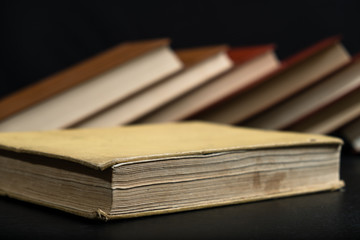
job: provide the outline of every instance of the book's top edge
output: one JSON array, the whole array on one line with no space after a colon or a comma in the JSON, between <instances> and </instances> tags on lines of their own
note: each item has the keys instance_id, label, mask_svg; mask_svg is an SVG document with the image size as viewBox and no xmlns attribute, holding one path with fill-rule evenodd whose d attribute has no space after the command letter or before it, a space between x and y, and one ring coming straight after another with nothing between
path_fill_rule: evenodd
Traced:
<instances>
[{"instance_id":1,"label":"book's top edge","mask_svg":"<svg viewBox=\"0 0 360 240\"><path fill-rule=\"evenodd\" d=\"M209 46L197 47L192 48L180 49L175 50L175 52L180 60L183 62L185 67L191 67L203 61L220 53L224 53L228 50L228 46L226 45L213 45Z\"/></svg>"},{"instance_id":2,"label":"book's top edge","mask_svg":"<svg viewBox=\"0 0 360 240\"><path fill-rule=\"evenodd\" d=\"M269 44L265 45L246 46L240 47L231 47L227 52L227 53L230 58L236 65L240 65L246 62L259 56L275 50L275 45L273 44Z\"/></svg>"},{"instance_id":3,"label":"book's top edge","mask_svg":"<svg viewBox=\"0 0 360 240\"><path fill-rule=\"evenodd\" d=\"M339 36L334 36L321 41L305 49L304 49L288 58L282 61L280 67L279 67L265 76L258 80L258 82L262 82L277 76L282 73L287 71L288 70L320 52L333 46L339 43L340 43L341 37Z\"/></svg>"},{"instance_id":4,"label":"book's top edge","mask_svg":"<svg viewBox=\"0 0 360 240\"><path fill-rule=\"evenodd\" d=\"M116 164L132 161L140 161L159 158L206 154L223 152L298 146L312 146L328 144L342 145L342 141L337 138L321 135L251 129L203 122L183 122L177 123L137 125L113 128L85 129L62 130L31 132L12 132L0 134L0 149L22 153L41 155L57 159L62 159L82 164L91 168L103 170Z\"/></svg>"},{"instance_id":5,"label":"book's top edge","mask_svg":"<svg viewBox=\"0 0 360 240\"><path fill-rule=\"evenodd\" d=\"M320 41L304 49L283 61L283 69L288 68L299 63L320 52L337 44L341 44L341 36L333 36Z\"/></svg>"},{"instance_id":6,"label":"book's top edge","mask_svg":"<svg viewBox=\"0 0 360 240\"><path fill-rule=\"evenodd\" d=\"M155 39L151 40L146 40L129 42L125 42L120 44L83 61L54 74L18 91L0 99L0 120L42 101L82 83L107 71L115 67L125 63L155 49L167 46L169 45L170 41L169 39Z\"/></svg>"}]
</instances>

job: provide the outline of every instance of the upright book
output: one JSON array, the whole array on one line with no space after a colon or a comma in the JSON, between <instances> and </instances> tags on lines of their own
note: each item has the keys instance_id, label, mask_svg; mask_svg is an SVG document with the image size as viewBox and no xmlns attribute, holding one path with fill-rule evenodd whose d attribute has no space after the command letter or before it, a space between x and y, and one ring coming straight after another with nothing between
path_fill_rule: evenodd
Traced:
<instances>
[{"instance_id":1,"label":"upright book","mask_svg":"<svg viewBox=\"0 0 360 240\"><path fill-rule=\"evenodd\" d=\"M315 84L309 87L280 103L262 113L259 114L242 123L242 125L259 128L276 129L283 129L290 126L311 114L332 103L351 92L354 89L360 87L360 55L354 57L351 62L339 70Z\"/></svg>"},{"instance_id":2,"label":"upright book","mask_svg":"<svg viewBox=\"0 0 360 240\"><path fill-rule=\"evenodd\" d=\"M202 112L193 117L193 119L200 119L218 122L229 123L240 123L284 100L320 80L327 75L343 66L350 61L351 57L341 43L339 37L333 37L322 41L300 52L284 62L282 67L261 83L222 102L213 107Z\"/></svg>"},{"instance_id":3,"label":"upright book","mask_svg":"<svg viewBox=\"0 0 360 240\"><path fill-rule=\"evenodd\" d=\"M127 99L118 102L106 109L74 125L73 127L85 127L114 126L132 123L147 114L161 107L174 99L183 95L195 88L203 84L220 74L231 68L233 63L226 54L227 46L221 45L217 46L209 46L179 50L175 51L179 58L183 61L185 68L177 74L161 81L156 84L149 87Z\"/></svg>"},{"instance_id":4,"label":"upright book","mask_svg":"<svg viewBox=\"0 0 360 240\"><path fill-rule=\"evenodd\" d=\"M108 106L137 92L174 73L182 68L182 64L169 46L169 39L157 39L153 40L123 43L94 57L56 74L0 100L0 131L42 130L64 128Z\"/></svg>"},{"instance_id":5,"label":"upright book","mask_svg":"<svg viewBox=\"0 0 360 240\"><path fill-rule=\"evenodd\" d=\"M205 109L210 107L219 102L223 99L252 87L260 82L263 78L266 75L278 68L280 64L274 51L274 45L262 45L260 46L253 46L230 48L227 53L234 64L234 67L225 73L198 87L180 97L175 99L164 106L136 121L145 123L154 122L162 122L182 120L188 118Z\"/></svg>"},{"instance_id":6,"label":"upright book","mask_svg":"<svg viewBox=\"0 0 360 240\"><path fill-rule=\"evenodd\" d=\"M113 128L0 133L0 193L15 198L55 208L86 217L106 219L133 217L173 212L239 203L337 189L344 185L339 176L339 158L342 141L336 138L318 135L258 130L198 122L129 126Z\"/></svg>"}]
</instances>

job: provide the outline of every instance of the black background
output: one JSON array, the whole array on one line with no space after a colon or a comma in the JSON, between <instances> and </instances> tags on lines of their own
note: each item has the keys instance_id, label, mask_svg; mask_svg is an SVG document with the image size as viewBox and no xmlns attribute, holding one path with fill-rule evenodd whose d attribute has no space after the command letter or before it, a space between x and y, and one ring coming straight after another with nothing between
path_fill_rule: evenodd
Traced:
<instances>
[{"instance_id":1,"label":"black background","mask_svg":"<svg viewBox=\"0 0 360 240\"><path fill-rule=\"evenodd\" d=\"M281 60L324 38L339 34L343 36L343 43L352 55L360 51L360 9L358 1L335 0L289 1L218 1L166 1L160 3L155 1L132 1L64 2L50 1L39 3L32 1L14 1L0 5L0 53L0 77L1 81L0 98L4 96L124 41L164 37L171 37L173 49L213 44L227 44L235 46L274 43L277 47L277 54ZM79 239L123 238L130 239L138 238L149 239L240 239L285 239L289 238L312 239L318 238L337 239L356 238L360 236L360 156L352 154L348 148L344 154L342 164L342 178L348 183L344 191L316 194L196 211L105 223L88 220L57 211L6 198L0 198L0 238L52 238Z\"/></svg>"},{"instance_id":2,"label":"black background","mask_svg":"<svg viewBox=\"0 0 360 240\"><path fill-rule=\"evenodd\" d=\"M0 98L4 96L100 52L124 41L164 37L172 38L172 48L181 48L212 44L226 44L236 46L273 43L277 45L278 56L282 59L321 39L334 35L342 35L344 45L353 54L360 51L359 6L358 1L343 0L261 1L228 1L224 0L208 1L134 1L75 1L43 1L39 3L35 1L10 1L0 6L1 26L0 48L1 56L0 74L1 84Z\"/></svg>"}]
</instances>

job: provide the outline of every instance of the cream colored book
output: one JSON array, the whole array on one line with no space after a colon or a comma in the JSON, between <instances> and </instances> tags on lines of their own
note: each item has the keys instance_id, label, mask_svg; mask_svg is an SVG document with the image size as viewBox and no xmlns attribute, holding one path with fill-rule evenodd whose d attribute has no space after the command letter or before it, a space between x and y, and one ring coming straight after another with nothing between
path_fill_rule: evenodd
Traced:
<instances>
[{"instance_id":1,"label":"cream colored book","mask_svg":"<svg viewBox=\"0 0 360 240\"><path fill-rule=\"evenodd\" d=\"M319 110L337 101L337 100L350 93L355 89L360 87L360 54L350 63L328 77L302 91L269 109L242 123L242 125L256 128L279 129L283 129L296 123Z\"/></svg>"},{"instance_id":2,"label":"cream colored book","mask_svg":"<svg viewBox=\"0 0 360 240\"><path fill-rule=\"evenodd\" d=\"M0 100L0 131L28 131L58 129L65 128L107 107L116 102L126 98L159 81L164 78L169 76L182 69L183 64L169 46L170 42L168 39L149 40L123 43L99 54L40 81L5 98Z\"/></svg>"},{"instance_id":3,"label":"cream colored book","mask_svg":"<svg viewBox=\"0 0 360 240\"><path fill-rule=\"evenodd\" d=\"M0 193L7 196L54 208L90 218L110 219L142 216L174 212L261 200L336 189L341 188L344 184L339 177L340 152L342 141L336 138L318 135L258 130L199 122L186 122L182 123L125 126L113 128L59 130L32 132L0 133Z\"/></svg>"},{"instance_id":4,"label":"cream colored book","mask_svg":"<svg viewBox=\"0 0 360 240\"><path fill-rule=\"evenodd\" d=\"M328 134L344 126L352 121L357 118L360 114L360 86L351 92L347 94L341 98L332 103L309 115L292 125L287 128L287 130L303 132L315 133L322 134Z\"/></svg>"},{"instance_id":5,"label":"cream colored book","mask_svg":"<svg viewBox=\"0 0 360 240\"><path fill-rule=\"evenodd\" d=\"M178 50L175 52L179 58L184 64L185 68L177 74L165 79L122 101L116 103L108 108L103 110L72 126L77 128L96 127L104 127L115 126L132 123L147 114L165 105L173 100L202 85L219 75L230 69L233 65L233 63L226 53L227 46L222 45L217 46L210 46Z\"/></svg>"},{"instance_id":6,"label":"cream colored book","mask_svg":"<svg viewBox=\"0 0 360 240\"><path fill-rule=\"evenodd\" d=\"M200 113L193 117L193 119L200 119L210 121L233 124L242 122L268 109L321 80L326 76L339 69L350 61L351 57L347 51L341 43L339 38L335 37L324 40L294 55L289 59L285 61L280 69L259 84L224 101L219 103L215 106Z\"/></svg>"},{"instance_id":7,"label":"cream colored book","mask_svg":"<svg viewBox=\"0 0 360 240\"><path fill-rule=\"evenodd\" d=\"M205 83L168 103L162 107L138 120L137 122L147 123L154 122L164 122L184 120L214 105L232 95L237 94L246 90L261 82L265 76L277 69L280 65L275 53L273 45L261 45L257 46L251 46L235 48L230 48L227 54L234 63L234 67L230 70L212 80Z\"/></svg>"}]
</instances>

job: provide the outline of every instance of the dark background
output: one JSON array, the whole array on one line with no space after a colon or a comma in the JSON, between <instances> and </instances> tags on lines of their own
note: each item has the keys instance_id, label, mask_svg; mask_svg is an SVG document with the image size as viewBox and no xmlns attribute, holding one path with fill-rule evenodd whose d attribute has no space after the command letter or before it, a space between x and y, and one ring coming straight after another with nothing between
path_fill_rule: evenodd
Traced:
<instances>
[{"instance_id":1,"label":"dark background","mask_svg":"<svg viewBox=\"0 0 360 240\"><path fill-rule=\"evenodd\" d=\"M228 44L232 46L273 43L277 45L278 56L282 59L321 39L334 35L342 34L344 46L353 54L360 51L359 6L358 1L343 0L261 1L188 1L134 1L98 1L98 3L73 1L45 1L40 4L33 1L13 1L0 6L1 26L0 48L1 56L0 74L2 83L0 97L4 96L100 52L124 41L164 37L172 38L172 48L191 47L210 44Z\"/></svg>"},{"instance_id":2,"label":"dark background","mask_svg":"<svg viewBox=\"0 0 360 240\"><path fill-rule=\"evenodd\" d=\"M124 41L164 37L172 38L172 48L191 47L210 44L227 44L234 46L273 43L277 45L277 53L281 60L326 37L341 34L346 48L353 54L360 52L360 9L358 1L334 0L268 1L169 1L160 3L153 1L100 1L96 4L88 2L74 3L50 1L37 4L33 1L4 3L0 7L0 75L1 79L0 98L4 96ZM0 239L12 238L81 239L140 239L310 239L360 239L360 166L359 155L352 154L349 145L345 145L340 174L347 184L343 191L321 193L211 209L105 223L88 220L65 213L6 198L0 198Z\"/></svg>"}]
</instances>

